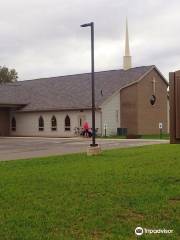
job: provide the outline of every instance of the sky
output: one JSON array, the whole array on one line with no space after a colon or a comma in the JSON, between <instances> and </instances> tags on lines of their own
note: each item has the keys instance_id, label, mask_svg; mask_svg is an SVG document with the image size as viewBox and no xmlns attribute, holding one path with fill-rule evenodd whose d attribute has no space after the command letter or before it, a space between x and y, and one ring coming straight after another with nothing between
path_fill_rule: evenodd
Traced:
<instances>
[{"instance_id":1,"label":"sky","mask_svg":"<svg viewBox=\"0 0 180 240\"><path fill-rule=\"evenodd\" d=\"M90 28L80 28L81 23L95 22L95 71L118 69L122 68L123 63L125 32L125 20L127 15L129 24L130 51L131 51L133 67L148 65L156 65L165 77L168 79L168 72L180 69L180 33L179 29L180 17L180 0L174 0L90 0L12 0L0 0L0 66L6 66L10 68L15 68L19 76L19 80L25 80L37 78L59 76L86 72L90 71Z\"/></svg>"}]
</instances>

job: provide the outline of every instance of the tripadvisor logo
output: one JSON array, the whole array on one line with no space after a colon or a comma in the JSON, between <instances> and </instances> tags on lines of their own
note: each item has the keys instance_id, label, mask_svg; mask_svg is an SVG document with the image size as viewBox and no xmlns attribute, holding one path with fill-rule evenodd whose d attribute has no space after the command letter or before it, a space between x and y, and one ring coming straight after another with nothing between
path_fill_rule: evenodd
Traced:
<instances>
[{"instance_id":1,"label":"tripadvisor logo","mask_svg":"<svg viewBox=\"0 0 180 240\"><path fill-rule=\"evenodd\" d=\"M144 231L142 227L138 227L135 229L135 233L138 237L139 236L143 235Z\"/></svg>"},{"instance_id":2,"label":"tripadvisor logo","mask_svg":"<svg viewBox=\"0 0 180 240\"><path fill-rule=\"evenodd\" d=\"M174 230L162 229L149 229L140 227L136 227L135 232L136 235L139 236L143 235L144 234L171 234L175 231Z\"/></svg>"}]
</instances>

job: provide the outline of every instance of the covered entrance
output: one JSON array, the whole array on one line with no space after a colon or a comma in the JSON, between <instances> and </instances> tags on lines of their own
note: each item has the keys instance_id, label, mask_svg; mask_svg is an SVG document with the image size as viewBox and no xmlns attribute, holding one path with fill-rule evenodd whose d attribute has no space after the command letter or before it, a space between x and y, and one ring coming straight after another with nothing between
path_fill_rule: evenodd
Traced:
<instances>
[{"instance_id":1,"label":"covered entrance","mask_svg":"<svg viewBox=\"0 0 180 240\"><path fill-rule=\"evenodd\" d=\"M10 111L12 110L16 110L20 109L20 108L25 105L15 104L0 104L0 137L9 136L10 134L11 121L10 116Z\"/></svg>"},{"instance_id":2,"label":"covered entrance","mask_svg":"<svg viewBox=\"0 0 180 240\"><path fill-rule=\"evenodd\" d=\"M10 119L9 108L3 107L5 108L1 107L0 108L0 136L9 136L10 128Z\"/></svg>"}]
</instances>

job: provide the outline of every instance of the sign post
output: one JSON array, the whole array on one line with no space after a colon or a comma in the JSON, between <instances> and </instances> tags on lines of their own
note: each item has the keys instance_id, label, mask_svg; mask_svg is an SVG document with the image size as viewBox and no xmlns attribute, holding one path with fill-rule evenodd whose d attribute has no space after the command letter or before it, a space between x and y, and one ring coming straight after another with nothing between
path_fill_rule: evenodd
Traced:
<instances>
[{"instance_id":1,"label":"sign post","mask_svg":"<svg viewBox=\"0 0 180 240\"><path fill-rule=\"evenodd\" d=\"M162 122L159 122L160 135L160 139L162 139L162 136L163 124Z\"/></svg>"}]
</instances>

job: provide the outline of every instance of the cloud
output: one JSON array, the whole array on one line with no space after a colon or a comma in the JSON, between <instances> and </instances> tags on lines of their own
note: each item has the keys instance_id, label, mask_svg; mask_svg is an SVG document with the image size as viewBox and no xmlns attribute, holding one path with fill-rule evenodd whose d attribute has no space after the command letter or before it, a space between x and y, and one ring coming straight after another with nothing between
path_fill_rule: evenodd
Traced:
<instances>
[{"instance_id":1,"label":"cloud","mask_svg":"<svg viewBox=\"0 0 180 240\"><path fill-rule=\"evenodd\" d=\"M146 0L145 2L141 0L129 1L131 0L93 0L89 1L77 0L37 0L26 1L20 0L7 0L1 2L0 15L0 65L4 65L15 68L18 71L20 79L28 79L42 77L62 75L83 72L88 72L90 68L90 30L80 28L80 24L91 21L95 21L95 54L96 70L100 70L117 69L122 67L122 57L124 53L124 42L125 20L126 15L128 15L132 57L134 66L147 65L155 64L168 77L168 72L180 68L179 63L180 52L179 48L180 36L178 27L180 2L176 0L172 1L170 5L168 0Z\"/></svg>"}]
</instances>

